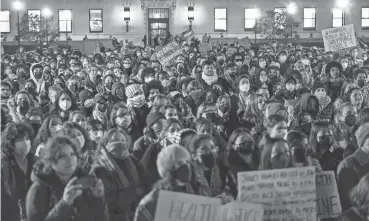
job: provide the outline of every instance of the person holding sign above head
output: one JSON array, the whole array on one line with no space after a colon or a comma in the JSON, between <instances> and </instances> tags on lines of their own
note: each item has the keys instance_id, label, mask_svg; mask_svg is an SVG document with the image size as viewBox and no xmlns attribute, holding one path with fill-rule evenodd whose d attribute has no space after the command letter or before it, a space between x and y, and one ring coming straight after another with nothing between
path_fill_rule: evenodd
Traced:
<instances>
[{"instance_id":1,"label":"person holding sign above head","mask_svg":"<svg viewBox=\"0 0 369 221\"><path fill-rule=\"evenodd\" d=\"M369 219L369 173L367 173L351 191L349 197L352 203L352 207L342 213L336 220L339 221L365 221Z\"/></svg>"},{"instance_id":2,"label":"person holding sign above head","mask_svg":"<svg viewBox=\"0 0 369 221\"><path fill-rule=\"evenodd\" d=\"M151 192L144 197L139 204L136 211L134 221L154 221L157 204L160 190L165 190L169 191L208 196L211 194L207 183L201 182L200 174L195 169L191 162L191 156L187 149L177 144L174 144L162 149L160 153L158 154L156 163L161 179L153 188Z\"/></svg>"}]
</instances>

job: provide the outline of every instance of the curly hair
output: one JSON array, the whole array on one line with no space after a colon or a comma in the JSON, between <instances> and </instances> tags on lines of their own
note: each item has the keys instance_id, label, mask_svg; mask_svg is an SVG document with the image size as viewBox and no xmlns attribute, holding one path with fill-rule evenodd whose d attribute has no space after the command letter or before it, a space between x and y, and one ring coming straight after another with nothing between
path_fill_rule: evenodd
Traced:
<instances>
[{"instance_id":1,"label":"curly hair","mask_svg":"<svg viewBox=\"0 0 369 221\"><path fill-rule=\"evenodd\" d=\"M137 126L138 122L137 116L136 115L134 111L134 110L129 107L126 106L125 102L120 102L113 105L110 112L110 116L109 120L110 122L110 126L113 127L116 125L115 120L117 116L117 111L122 108L126 108L131 115L132 121L133 126Z\"/></svg>"},{"instance_id":2,"label":"curly hair","mask_svg":"<svg viewBox=\"0 0 369 221\"><path fill-rule=\"evenodd\" d=\"M61 120L62 122L62 119L57 115L51 115L44 119L42 123L34 140L33 145L31 152L35 152L37 147L42 143L46 143L47 141L51 136L49 125L51 120L55 118L57 118Z\"/></svg>"},{"instance_id":3,"label":"curly hair","mask_svg":"<svg viewBox=\"0 0 369 221\"><path fill-rule=\"evenodd\" d=\"M1 146L2 154L8 156L11 154L16 139L19 138L23 138L27 136L28 136L30 140L33 136L33 130L31 126L27 124L23 123L12 123L8 125L7 125L1 136Z\"/></svg>"},{"instance_id":4,"label":"curly hair","mask_svg":"<svg viewBox=\"0 0 369 221\"><path fill-rule=\"evenodd\" d=\"M74 122L68 121L63 124L63 128L60 132L59 134L61 135L68 136L73 135L72 130L75 129L79 130L83 135L85 140L85 143L83 147L81 147L81 149L80 153L83 153L87 151L92 145L92 143L88 134L84 128L83 128L78 124Z\"/></svg>"}]
</instances>

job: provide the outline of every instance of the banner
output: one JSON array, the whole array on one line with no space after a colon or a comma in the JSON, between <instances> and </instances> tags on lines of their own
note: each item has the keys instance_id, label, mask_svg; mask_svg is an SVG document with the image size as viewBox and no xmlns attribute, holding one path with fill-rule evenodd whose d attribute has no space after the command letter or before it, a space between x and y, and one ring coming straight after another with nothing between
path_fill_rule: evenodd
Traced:
<instances>
[{"instance_id":1,"label":"banner","mask_svg":"<svg viewBox=\"0 0 369 221\"><path fill-rule=\"evenodd\" d=\"M357 46L357 44L354 30L354 26L352 24L350 25L330 29L322 30L322 34L326 53L327 52L331 51L334 52L340 50Z\"/></svg>"},{"instance_id":2,"label":"banner","mask_svg":"<svg viewBox=\"0 0 369 221\"><path fill-rule=\"evenodd\" d=\"M263 206L259 204L255 204L234 202L228 204L223 207L219 198L213 198L189 194L187 194L169 191L160 191L156 210L155 221L233 221L237 220L241 221L261 221L263 216Z\"/></svg>"},{"instance_id":3,"label":"banner","mask_svg":"<svg viewBox=\"0 0 369 221\"><path fill-rule=\"evenodd\" d=\"M245 172L238 172L238 200L242 202L258 203L265 204L263 220L282 220L286 221L299 220L303 220L316 221L316 201L315 167L302 167L300 168L295 168L268 170Z\"/></svg>"},{"instance_id":4,"label":"banner","mask_svg":"<svg viewBox=\"0 0 369 221\"><path fill-rule=\"evenodd\" d=\"M316 174L316 192L317 200L316 198L317 210L317 216L319 219L330 218L340 215L342 211L340 199L336 182L335 175L333 171L328 171L324 172L320 172Z\"/></svg>"},{"instance_id":5,"label":"banner","mask_svg":"<svg viewBox=\"0 0 369 221\"><path fill-rule=\"evenodd\" d=\"M182 49L179 44L175 41L171 41L171 42L162 47L158 48L154 54L156 57L164 67L167 66L169 66L173 64L178 55L182 54Z\"/></svg>"}]
</instances>

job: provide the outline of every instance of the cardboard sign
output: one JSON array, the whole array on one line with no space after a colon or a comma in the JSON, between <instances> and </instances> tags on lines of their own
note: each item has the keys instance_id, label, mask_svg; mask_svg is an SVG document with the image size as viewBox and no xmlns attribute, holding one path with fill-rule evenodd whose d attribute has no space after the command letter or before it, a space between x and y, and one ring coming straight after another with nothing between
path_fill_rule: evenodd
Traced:
<instances>
[{"instance_id":1,"label":"cardboard sign","mask_svg":"<svg viewBox=\"0 0 369 221\"><path fill-rule=\"evenodd\" d=\"M171 41L171 42L157 49L155 53L154 53L157 58L163 66L169 66L173 64L178 55L182 54L182 50L178 43L175 41Z\"/></svg>"},{"instance_id":2,"label":"cardboard sign","mask_svg":"<svg viewBox=\"0 0 369 221\"><path fill-rule=\"evenodd\" d=\"M263 219L266 220L282 220L286 221L299 220L303 220L316 221L316 202L315 167L302 167L300 168L295 168L268 170L245 172L238 173L238 200L242 202L260 203L265 205L264 208L265 209Z\"/></svg>"},{"instance_id":3,"label":"cardboard sign","mask_svg":"<svg viewBox=\"0 0 369 221\"><path fill-rule=\"evenodd\" d=\"M335 175L333 171L327 171L325 172L321 172L316 174L316 193L317 217L320 219L336 217L341 214L342 211L340 199L336 182Z\"/></svg>"},{"instance_id":4,"label":"cardboard sign","mask_svg":"<svg viewBox=\"0 0 369 221\"><path fill-rule=\"evenodd\" d=\"M240 39L238 41L239 46L242 46L247 49L250 48L251 48L251 42L249 38L247 37Z\"/></svg>"},{"instance_id":5,"label":"cardboard sign","mask_svg":"<svg viewBox=\"0 0 369 221\"><path fill-rule=\"evenodd\" d=\"M259 204L233 202L226 205L222 206L219 198L213 198L189 194L187 194L169 191L160 191L156 210L155 221L238 221L261 221L263 216L263 206Z\"/></svg>"},{"instance_id":6,"label":"cardboard sign","mask_svg":"<svg viewBox=\"0 0 369 221\"><path fill-rule=\"evenodd\" d=\"M322 34L326 53L327 52L330 51L334 52L339 50L357 46L357 44L354 30L354 26L352 24L350 25L330 29L322 30Z\"/></svg>"}]
</instances>

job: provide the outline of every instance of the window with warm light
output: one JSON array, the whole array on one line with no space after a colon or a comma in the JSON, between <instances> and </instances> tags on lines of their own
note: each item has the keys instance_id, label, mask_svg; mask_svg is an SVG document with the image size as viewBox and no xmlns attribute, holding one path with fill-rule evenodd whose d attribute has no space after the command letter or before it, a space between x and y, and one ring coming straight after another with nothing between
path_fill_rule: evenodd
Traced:
<instances>
[{"instance_id":1,"label":"window with warm light","mask_svg":"<svg viewBox=\"0 0 369 221\"><path fill-rule=\"evenodd\" d=\"M245 11L245 30L253 30L255 26L256 22L256 18L257 19L259 15L257 14L259 13L257 8L246 8Z\"/></svg>"},{"instance_id":2,"label":"window with warm light","mask_svg":"<svg viewBox=\"0 0 369 221\"><path fill-rule=\"evenodd\" d=\"M332 12L333 12L333 23L332 27L340 27L345 25L344 18L344 10L339 8L334 8Z\"/></svg>"},{"instance_id":3,"label":"window with warm light","mask_svg":"<svg viewBox=\"0 0 369 221\"><path fill-rule=\"evenodd\" d=\"M362 20L361 18L362 29L369 29L369 7L365 7L367 8L362 8Z\"/></svg>"},{"instance_id":4,"label":"window with warm light","mask_svg":"<svg viewBox=\"0 0 369 221\"><path fill-rule=\"evenodd\" d=\"M215 31L227 31L227 9L225 8L215 8L214 13Z\"/></svg>"},{"instance_id":5,"label":"window with warm light","mask_svg":"<svg viewBox=\"0 0 369 221\"><path fill-rule=\"evenodd\" d=\"M28 10L28 15L29 27L29 31L34 32L40 32L40 28L41 14L41 10Z\"/></svg>"},{"instance_id":6,"label":"window with warm light","mask_svg":"<svg viewBox=\"0 0 369 221\"><path fill-rule=\"evenodd\" d=\"M0 13L0 32L3 33L10 33L10 10L1 10Z\"/></svg>"},{"instance_id":7,"label":"window with warm light","mask_svg":"<svg viewBox=\"0 0 369 221\"><path fill-rule=\"evenodd\" d=\"M103 32L103 13L102 9L90 9L89 12L89 31L92 32Z\"/></svg>"},{"instance_id":8,"label":"window with warm light","mask_svg":"<svg viewBox=\"0 0 369 221\"><path fill-rule=\"evenodd\" d=\"M303 28L306 30L316 30L316 8L304 8L304 15Z\"/></svg>"},{"instance_id":9,"label":"window with warm light","mask_svg":"<svg viewBox=\"0 0 369 221\"><path fill-rule=\"evenodd\" d=\"M286 22L286 18L287 8L274 8L275 16L275 22L279 24L281 23L285 23ZM282 25L278 28L283 29L284 29L284 26ZM276 25L277 27L277 24Z\"/></svg>"},{"instance_id":10,"label":"window with warm light","mask_svg":"<svg viewBox=\"0 0 369 221\"><path fill-rule=\"evenodd\" d=\"M59 32L67 32L71 33L72 31L72 11L70 10L59 10L59 28Z\"/></svg>"}]
</instances>

